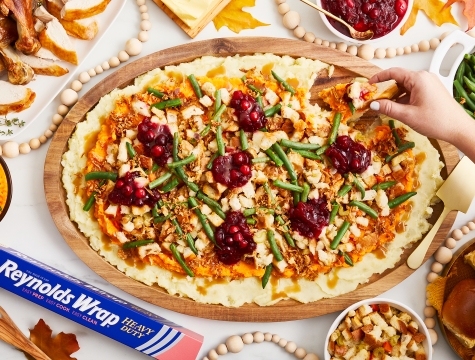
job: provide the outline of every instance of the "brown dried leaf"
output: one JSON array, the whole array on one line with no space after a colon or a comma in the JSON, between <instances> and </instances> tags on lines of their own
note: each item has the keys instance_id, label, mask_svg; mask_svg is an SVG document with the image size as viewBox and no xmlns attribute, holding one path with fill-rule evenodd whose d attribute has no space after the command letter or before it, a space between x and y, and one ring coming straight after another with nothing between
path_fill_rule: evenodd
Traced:
<instances>
[{"instance_id":1,"label":"brown dried leaf","mask_svg":"<svg viewBox=\"0 0 475 360\"><path fill-rule=\"evenodd\" d=\"M53 360L78 360L69 356L72 354L80 349L75 334L66 334L62 332L52 338L52 330L41 318L32 330L30 328L30 340L39 348ZM25 353L26 357L31 360L36 360L29 355Z\"/></svg>"},{"instance_id":2,"label":"brown dried leaf","mask_svg":"<svg viewBox=\"0 0 475 360\"><path fill-rule=\"evenodd\" d=\"M454 24L458 26L457 22L451 13L451 6L444 7L445 3L439 0L415 0L411 13L406 22L401 28L400 35L404 35L406 31L410 29L415 23L419 10L423 11L436 25L440 26L445 23L450 23Z\"/></svg>"},{"instance_id":3,"label":"brown dried leaf","mask_svg":"<svg viewBox=\"0 0 475 360\"><path fill-rule=\"evenodd\" d=\"M255 7L255 0L233 0L212 20L217 30L224 26L228 27L232 32L238 33L242 30L247 29L253 29L260 26L268 26L269 24L263 23L253 17L250 13L243 11L243 7Z\"/></svg>"},{"instance_id":4,"label":"brown dried leaf","mask_svg":"<svg viewBox=\"0 0 475 360\"><path fill-rule=\"evenodd\" d=\"M468 20L468 27L467 31L471 30L475 25L475 0L448 0L444 7L445 8L451 6L453 3L458 2L462 4L464 8L463 13L463 14Z\"/></svg>"}]
</instances>

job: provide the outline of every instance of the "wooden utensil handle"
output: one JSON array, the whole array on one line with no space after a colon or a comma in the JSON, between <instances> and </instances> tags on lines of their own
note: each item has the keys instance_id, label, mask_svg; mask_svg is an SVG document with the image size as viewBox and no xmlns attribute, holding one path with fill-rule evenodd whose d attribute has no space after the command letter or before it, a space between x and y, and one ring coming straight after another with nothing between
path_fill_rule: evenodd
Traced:
<instances>
[{"instance_id":1,"label":"wooden utensil handle","mask_svg":"<svg viewBox=\"0 0 475 360\"><path fill-rule=\"evenodd\" d=\"M437 221L421 243L418 246L407 259L407 265L412 269L416 269L421 266L426 253L433 239L445 218L451 210L450 208L444 207L443 211Z\"/></svg>"},{"instance_id":2,"label":"wooden utensil handle","mask_svg":"<svg viewBox=\"0 0 475 360\"><path fill-rule=\"evenodd\" d=\"M26 352L32 356L37 360L51 360L51 358L49 357L25 336L8 315L2 307L0 307L0 339Z\"/></svg>"}]
</instances>

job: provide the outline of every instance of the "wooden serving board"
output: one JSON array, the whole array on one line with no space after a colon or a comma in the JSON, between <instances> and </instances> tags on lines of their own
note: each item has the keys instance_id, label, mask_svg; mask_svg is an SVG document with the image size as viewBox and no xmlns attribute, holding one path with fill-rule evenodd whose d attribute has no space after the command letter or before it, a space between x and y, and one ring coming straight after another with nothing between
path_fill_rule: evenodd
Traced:
<instances>
[{"instance_id":1,"label":"wooden serving board","mask_svg":"<svg viewBox=\"0 0 475 360\"><path fill-rule=\"evenodd\" d=\"M325 77L318 78L311 90L312 97L311 102L316 101L319 90L339 83L347 82L357 76L370 77L381 69L364 60L330 48L300 41L283 39L258 37L247 38L223 38L192 43L160 51L142 58L120 69L99 83L80 99L63 121L53 138L46 157L44 179L46 198L49 209L57 227L67 243L88 266L106 280L127 292L143 300L174 311L200 317L231 321L250 321L254 322L295 320L317 316L341 310L360 300L377 296L401 282L414 272L404 263L413 249L407 249L403 255L401 260L393 269L389 269L382 274L371 277L368 283L361 285L353 292L336 297L307 304L303 304L293 300L281 301L273 306L261 307L254 304L250 304L237 308L229 308L219 305L201 304L189 299L172 296L157 286L147 286L128 277L100 257L89 245L88 241L69 218L69 210L65 202L66 197L61 180L62 169L61 162L62 155L67 149L67 143L76 126L104 95L116 88L122 88L133 83L134 78L152 69L193 60L204 55L227 56L238 54L270 53L315 59L335 65L335 70L331 78ZM446 167L442 171L442 175L445 179L459 160L457 150L451 144L433 140L433 145L437 148ZM426 261L437 249L452 226L457 212L451 212L443 222L425 258ZM442 204L438 204L430 221L435 222L442 210Z\"/></svg>"}]
</instances>

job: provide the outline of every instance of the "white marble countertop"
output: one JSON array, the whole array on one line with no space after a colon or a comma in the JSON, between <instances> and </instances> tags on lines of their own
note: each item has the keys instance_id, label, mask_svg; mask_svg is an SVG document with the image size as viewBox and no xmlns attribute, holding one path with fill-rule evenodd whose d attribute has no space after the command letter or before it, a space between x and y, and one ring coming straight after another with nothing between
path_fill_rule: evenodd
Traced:
<instances>
[{"instance_id":1,"label":"white marble countertop","mask_svg":"<svg viewBox=\"0 0 475 360\"><path fill-rule=\"evenodd\" d=\"M53 222L46 204L43 186L43 166L49 142L28 155L6 160L12 174L14 185L13 198L10 209L0 225L0 241L11 247L172 321L203 335L205 339L200 355L200 359L231 335L257 331L276 333L310 352L316 353L323 359L324 339L330 325L338 313L304 320L276 323L248 323L213 321L180 314L150 304L136 298L108 283L84 264L66 244ZM80 360L113 359L145 359L149 357L6 291L0 288L0 304L8 313L25 334L42 317L55 332L70 332L76 334L81 349L72 356ZM122 50L127 39L137 36L140 18L138 8L133 0L128 0L121 14L107 32L94 52L77 68L76 73L90 69ZM150 0L146 0L153 27L141 56L166 48L186 43L191 40ZM381 296L401 301L414 309L422 318L425 305L426 276L432 263L431 259L406 280ZM240 36L267 36L293 38L293 34L283 27L281 17L274 2L270 0L258 0L255 8L249 9L258 19L271 25L241 32ZM420 12L416 25L404 37L394 34L380 46L403 46L441 35L444 31L456 28L447 24L441 28L431 25L428 19ZM264 343L246 346L241 354L229 354L222 358L231 359L296 359L274 343ZM332 41L338 40L322 23L317 13L295 0L288 0L291 8L300 12L303 26L320 37ZM400 66L416 70L428 68L432 52L407 55L392 59L374 60L373 63L383 68ZM49 125L51 117L59 104L59 99L55 99L26 131L14 140L22 143L42 133ZM434 348L434 360L457 359L436 327L440 339ZM201 40L218 37L237 36L226 28L216 31L212 22L194 40ZM0 342L0 360L24 359L24 355L8 344ZM460 227L475 218L475 207L473 203L468 214L459 214L453 228ZM90 81L80 95L84 93L112 71L108 71ZM461 8L452 10L462 27L467 25L461 14ZM473 238L473 231L459 241L458 246Z\"/></svg>"}]
</instances>

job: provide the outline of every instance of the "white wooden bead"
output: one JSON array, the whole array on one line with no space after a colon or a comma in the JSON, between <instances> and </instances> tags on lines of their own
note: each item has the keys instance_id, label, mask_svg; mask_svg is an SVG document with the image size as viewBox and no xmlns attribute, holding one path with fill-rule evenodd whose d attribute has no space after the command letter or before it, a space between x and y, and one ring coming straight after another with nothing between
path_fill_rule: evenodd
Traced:
<instances>
[{"instance_id":1,"label":"white wooden bead","mask_svg":"<svg viewBox=\"0 0 475 360\"><path fill-rule=\"evenodd\" d=\"M96 76L96 73L94 69L92 68L88 70L88 74L92 77Z\"/></svg>"},{"instance_id":2,"label":"white wooden bead","mask_svg":"<svg viewBox=\"0 0 475 360\"><path fill-rule=\"evenodd\" d=\"M81 72L78 77L78 80L83 84L84 84L90 81L91 77L90 76L87 72Z\"/></svg>"},{"instance_id":3,"label":"white wooden bead","mask_svg":"<svg viewBox=\"0 0 475 360\"><path fill-rule=\"evenodd\" d=\"M53 132L51 130L47 129L44 133L44 136L48 137L46 138L51 138L53 136Z\"/></svg>"},{"instance_id":4,"label":"white wooden bead","mask_svg":"<svg viewBox=\"0 0 475 360\"><path fill-rule=\"evenodd\" d=\"M288 12L290 11L290 6L288 4L284 3L283 3L278 6L278 10L279 14L284 15Z\"/></svg>"},{"instance_id":5,"label":"white wooden bead","mask_svg":"<svg viewBox=\"0 0 475 360\"><path fill-rule=\"evenodd\" d=\"M377 48L374 53L374 57L377 59L382 59L386 57L386 50L383 48Z\"/></svg>"},{"instance_id":6,"label":"white wooden bead","mask_svg":"<svg viewBox=\"0 0 475 360\"><path fill-rule=\"evenodd\" d=\"M386 58L392 58L396 56L396 49L392 47L390 47L386 49Z\"/></svg>"},{"instance_id":7,"label":"white wooden bead","mask_svg":"<svg viewBox=\"0 0 475 360\"><path fill-rule=\"evenodd\" d=\"M75 80L71 83L70 88L76 92L78 92L82 89L83 85L80 80Z\"/></svg>"},{"instance_id":8,"label":"white wooden bead","mask_svg":"<svg viewBox=\"0 0 475 360\"><path fill-rule=\"evenodd\" d=\"M264 336L264 340L270 342L268 341L272 341L272 334L270 333L265 333Z\"/></svg>"},{"instance_id":9,"label":"white wooden bead","mask_svg":"<svg viewBox=\"0 0 475 360\"><path fill-rule=\"evenodd\" d=\"M404 49L404 54L411 54L412 52L411 47L409 46L405 46Z\"/></svg>"},{"instance_id":10,"label":"white wooden bead","mask_svg":"<svg viewBox=\"0 0 475 360\"><path fill-rule=\"evenodd\" d=\"M449 249L454 249L456 247L456 243L457 243L455 239L451 238L447 238L445 241L445 246Z\"/></svg>"},{"instance_id":11,"label":"white wooden bead","mask_svg":"<svg viewBox=\"0 0 475 360\"><path fill-rule=\"evenodd\" d=\"M57 111L58 114L56 114L52 117L54 118L54 116L58 115L62 116L66 115L69 111L69 108L66 106L62 104L58 106Z\"/></svg>"},{"instance_id":12,"label":"white wooden bead","mask_svg":"<svg viewBox=\"0 0 475 360\"><path fill-rule=\"evenodd\" d=\"M343 42L339 42L336 47L337 49L341 51L346 52L346 51L348 47L348 45L347 44Z\"/></svg>"},{"instance_id":13,"label":"white wooden bead","mask_svg":"<svg viewBox=\"0 0 475 360\"><path fill-rule=\"evenodd\" d=\"M435 326L435 319L431 317L427 318L425 318L424 322L427 328L430 329L434 328Z\"/></svg>"},{"instance_id":14,"label":"white wooden bead","mask_svg":"<svg viewBox=\"0 0 475 360\"><path fill-rule=\"evenodd\" d=\"M127 52L123 50L121 51L120 51L118 55L118 59L122 62L124 62L128 61L130 57L127 53Z\"/></svg>"},{"instance_id":15,"label":"white wooden bead","mask_svg":"<svg viewBox=\"0 0 475 360\"><path fill-rule=\"evenodd\" d=\"M141 30L147 31L151 29L152 27L152 25L150 21L148 20L142 20L140 26Z\"/></svg>"},{"instance_id":16,"label":"white wooden bead","mask_svg":"<svg viewBox=\"0 0 475 360\"><path fill-rule=\"evenodd\" d=\"M272 334L272 342L277 343L280 341L280 336L278 334L274 334L273 336Z\"/></svg>"},{"instance_id":17,"label":"white wooden bead","mask_svg":"<svg viewBox=\"0 0 475 360\"><path fill-rule=\"evenodd\" d=\"M436 311L434 307L430 306L424 308L424 316L427 317L434 317L436 315Z\"/></svg>"},{"instance_id":18,"label":"white wooden bead","mask_svg":"<svg viewBox=\"0 0 475 360\"><path fill-rule=\"evenodd\" d=\"M139 11L142 13L146 13L148 12L148 8L147 5L143 4L145 5L141 5L139 8Z\"/></svg>"},{"instance_id":19,"label":"white wooden bead","mask_svg":"<svg viewBox=\"0 0 475 360\"><path fill-rule=\"evenodd\" d=\"M71 106L75 104L78 100L78 96L77 92L71 89L67 89L63 91L60 96L60 99L63 105L67 106Z\"/></svg>"},{"instance_id":20,"label":"white wooden bead","mask_svg":"<svg viewBox=\"0 0 475 360\"><path fill-rule=\"evenodd\" d=\"M429 40L429 44L431 49L434 50L440 45L440 40L437 38L433 38Z\"/></svg>"},{"instance_id":21,"label":"white wooden bead","mask_svg":"<svg viewBox=\"0 0 475 360\"><path fill-rule=\"evenodd\" d=\"M312 353L308 353L303 359L304 360L319 360L319 358L316 354Z\"/></svg>"},{"instance_id":22,"label":"white wooden bead","mask_svg":"<svg viewBox=\"0 0 475 360\"><path fill-rule=\"evenodd\" d=\"M303 39L307 42L314 42L315 38L316 38L314 34L310 32L308 32L304 35Z\"/></svg>"},{"instance_id":23,"label":"white wooden bead","mask_svg":"<svg viewBox=\"0 0 475 360\"><path fill-rule=\"evenodd\" d=\"M247 333L243 335L242 336L242 340L244 344L249 344L253 343L253 335L251 333Z\"/></svg>"},{"instance_id":24,"label":"white wooden bead","mask_svg":"<svg viewBox=\"0 0 475 360\"><path fill-rule=\"evenodd\" d=\"M441 245L434 255L434 258L439 262L442 264L446 264L449 263L452 258L452 251L446 247Z\"/></svg>"},{"instance_id":25,"label":"white wooden bead","mask_svg":"<svg viewBox=\"0 0 475 360\"><path fill-rule=\"evenodd\" d=\"M209 351L208 356L209 360L218 360L219 356L215 350L213 349Z\"/></svg>"},{"instance_id":26,"label":"white wooden bead","mask_svg":"<svg viewBox=\"0 0 475 360\"><path fill-rule=\"evenodd\" d=\"M53 124L57 125L57 126L61 124L63 120L63 116L59 115L60 114L55 114L54 116L53 114L52 120Z\"/></svg>"},{"instance_id":27,"label":"white wooden bead","mask_svg":"<svg viewBox=\"0 0 475 360\"><path fill-rule=\"evenodd\" d=\"M228 353L228 350L225 344L219 344L216 349L217 354L220 355L224 355Z\"/></svg>"},{"instance_id":28,"label":"white wooden bead","mask_svg":"<svg viewBox=\"0 0 475 360\"><path fill-rule=\"evenodd\" d=\"M436 273L438 273L443 270L443 266L442 264L438 262L434 262L431 266L431 270Z\"/></svg>"},{"instance_id":29,"label":"white wooden bead","mask_svg":"<svg viewBox=\"0 0 475 360\"><path fill-rule=\"evenodd\" d=\"M328 47L330 44L331 43L327 40L323 40L322 43L322 45Z\"/></svg>"},{"instance_id":30,"label":"white wooden bead","mask_svg":"<svg viewBox=\"0 0 475 360\"><path fill-rule=\"evenodd\" d=\"M292 341L290 341L286 344L285 349L287 352L292 354L293 353L296 351L297 347L296 343Z\"/></svg>"},{"instance_id":31,"label":"white wooden bead","mask_svg":"<svg viewBox=\"0 0 475 360\"><path fill-rule=\"evenodd\" d=\"M19 144L15 142L11 141L9 141L4 144L3 144L2 148L3 156L7 158L14 158L18 156L19 154Z\"/></svg>"},{"instance_id":32,"label":"white wooden bead","mask_svg":"<svg viewBox=\"0 0 475 360\"><path fill-rule=\"evenodd\" d=\"M419 46L418 44L415 44L411 45L411 51L414 52L418 52L419 50Z\"/></svg>"},{"instance_id":33,"label":"white wooden bead","mask_svg":"<svg viewBox=\"0 0 475 360\"><path fill-rule=\"evenodd\" d=\"M97 74L102 74L104 72L103 68L99 65L97 65L94 69L94 70L96 73Z\"/></svg>"},{"instance_id":34,"label":"white wooden bead","mask_svg":"<svg viewBox=\"0 0 475 360\"><path fill-rule=\"evenodd\" d=\"M316 38L314 41L314 43L318 45L322 45L323 40L319 38Z\"/></svg>"},{"instance_id":35,"label":"white wooden bead","mask_svg":"<svg viewBox=\"0 0 475 360\"><path fill-rule=\"evenodd\" d=\"M285 339L281 338L278 343L279 346L283 348L287 345L288 341Z\"/></svg>"},{"instance_id":36,"label":"white wooden bead","mask_svg":"<svg viewBox=\"0 0 475 360\"><path fill-rule=\"evenodd\" d=\"M206 355L205 358L204 356L202 360L209 360L209 359Z\"/></svg>"},{"instance_id":37,"label":"white wooden bead","mask_svg":"<svg viewBox=\"0 0 475 360\"><path fill-rule=\"evenodd\" d=\"M141 20L149 20L150 17L148 13L142 13L141 16Z\"/></svg>"},{"instance_id":38,"label":"white wooden bead","mask_svg":"<svg viewBox=\"0 0 475 360\"><path fill-rule=\"evenodd\" d=\"M469 233L470 231L470 230L467 226L463 226L461 229L462 233L465 235Z\"/></svg>"},{"instance_id":39,"label":"white wooden bead","mask_svg":"<svg viewBox=\"0 0 475 360\"><path fill-rule=\"evenodd\" d=\"M53 132L54 132L56 131L58 127L54 124L50 124L49 129L50 130Z\"/></svg>"},{"instance_id":40,"label":"white wooden bead","mask_svg":"<svg viewBox=\"0 0 475 360\"><path fill-rule=\"evenodd\" d=\"M34 150L38 149L41 145L40 141L38 140L40 139L34 138L30 140L29 144L30 148Z\"/></svg>"},{"instance_id":41,"label":"white wooden bead","mask_svg":"<svg viewBox=\"0 0 475 360\"><path fill-rule=\"evenodd\" d=\"M454 231L453 229L451 236L452 234L452 238L454 238L456 240L460 240L463 236L463 232L459 229L455 229Z\"/></svg>"},{"instance_id":42,"label":"white wooden bead","mask_svg":"<svg viewBox=\"0 0 475 360\"><path fill-rule=\"evenodd\" d=\"M229 352L233 353L237 353L241 351L243 349L244 345L244 344L241 337L236 335L233 335L226 340L226 345Z\"/></svg>"},{"instance_id":43,"label":"white wooden bead","mask_svg":"<svg viewBox=\"0 0 475 360\"><path fill-rule=\"evenodd\" d=\"M296 28L299 25L300 21L300 15L295 11L288 11L283 17L283 24L287 29L292 30Z\"/></svg>"},{"instance_id":44,"label":"white wooden bead","mask_svg":"<svg viewBox=\"0 0 475 360\"><path fill-rule=\"evenodd\" d=\"M434 272L430 272L427 276L427 281L430 283L434 282L438 277L438 274Z\"/></svg>"},{"instance_id":45,"label":"white wooden bead","mask_svg":"<svg viewBox=\"0 0 475 360\"><path fill-rule=\"evenodd\" d=\"M468 224L467 224L469 229L471 230L475 230L475 223L473 222L468 222Z\"/></svg>"},{"instance_id":46,"label":"white wooden bead","mask_svg":"<svg viewBox=\"0 0 475 360\"><path fill-rule=\"evenodd\" d=\"M403 47L400 47L396 48L396 55L399 56L403 55L404 53L404 49Z\"/></svg>"},{"instance_id":47,"label":"white wooden bead","mask_svg":"<svg viewBox=\"0 0 475 360\"><path fill-rule=\"evenodd\" d=\"M347 49L347 53L352 54L350 55L356 56L358 51L358 50L357 46L353 45L350 45Z\"/></svg>"},{"instance_id":48,"label":"white wooden bead","mask_svg":"<svg viewBox=\"0 0 475 360\"><path fill-rule=\"evenodd\" d=\"M432 345L435 345L437 343L438 339L438 335L435 330L431 329L428 329L428 332L431 339Z\"/></svg>"},{"instance_id":49,"label":"white wooden bead","mask_svg":"<svg viewBox=\"0 0 475 360\"><path fill-rule=\"evenodd\" d=\"M333 49L336 49L336 43L334 42L330 42L329 47Z\"/></svg>"},{"instance_id":50,"label":"white wooden bead","mask_svg":"<svg viewBox=\"0 0 475 360\"><path fill-rule=\"evenodd\" d=\"M425 301L426 306L431 306L432 305L430 301L431 300L426 299L426 303Z\"/></svg>"},{"instance_id":51,"label":"white wooden bead","mask_svg":"<svg viewBox=\"0 0 475 360\"><path fill-rule=\"evenodd\" d=\"M451 33L453 31L446 31L448 32L444 32L440 37L440 39L441 41Z\"/></svg>"},{"instance_id":52,"label":"white wooden bead","mask_svg":"<svg viewBox=\"0 0 475 360\"><path fill-rule=\"evenodd\" d=\"M278 5L286 2L286 0L275 0L275 3L278 4Z\"/></svg>"},{"instance_id":53,"label":"white wooden bead","mask_svg":"<svg viewBox=\"0 0 475 360\"><path fill-rule=\"evenodd\" d=\"M46 136L42 135L39 137L39 140L42 145L43 144L47 142L47 140Z\"/></svg>"},{"instance_id":54,"label":"white wooden bead","mask_svg":"<svg viewBox=\"0 0 475 360\"><path fill-rule=\"evenodd\" d=\"M256 343L261 343L265 340L264 335L262 332L255 332L253 335L253 341Z\"/></svg>"},{"instance_id":55,"label":"white wooden bead","mask_svg":"<svg viewBox=\"0 0 475 360\"><path fill-rule=\"evenodd\" d=\"M0 146L0 155L1 157L3 153L2 146Z\"/></svg>"},{"instance_id":56,"label":"white wooden bead","mask_svg":"<svg viewBox=\"0 0 475 360\"><path fill-rule=\"evenodd\" d=\"M101 66L103 69L105 71L110 69L110 65L109 62L105 61L101 64Z\"/></svg>"},{"instance_id":57,"label":"white wooden bead","mask_svg":"<svg viewBox=\"0 0 475 360\"><path fill-rule=\"evenodd\" d=\"M374 48L369 44L362 44L358 49L358 56L365 60L372 60L374 57Z\"/></svg>"},{"instance_id":58,"label":"white wooden bead","mask_svg":"<svg viewBox=\"0 0 475 360\"><path fill-rule=\"evenodd\" d=\"M137 5L140 6L144 5L145 4L145 0L136 0Z\"/></svg>"},{"instance_id":59,"label":"white wooden bead","mask_svg":"<svg viewBox=\"0 0 475 360\"><path fill-rule=\"evenodd\" d=\"M125 51L126 51L128 55L133 56L139 55L142 51L142 44L140 40L135 38L132 38L127 41L125 45Z\"/></svg>"},{"instance_id":60,"label":"white wooden bead","mask_svg":"<svg viewBox=\"0 0 475 360\"><path fill-rule=\"evenodd\" d=\"M31 152L31 148L28 143L23 143L19 145L19 150L20 154L27 154Z\"/></svg>"},{"instance_id":61,"label":"white wooden bead","mask_svg":"<svg viewBox=\"0 0 475 360\"><path fill-rule=\"evenodd\" d=\"M297 26L294 30L294 34L297 38L301 39L305 35L306 31L302 26Z\"/></svg>"},{"instance_id":62,"label":"white wooden bead","mask_svg":"<svg viewBox=\"0 0 475 360\"><path fill-rule=\"evenodd\" d=\"M430 50L430 44L428 40L421 40L418 45L421 52L425 52L429 50Z\"/></svg>"},{"instance_id":63,"label":"white wooden bead","mask_svg":"<svg viewBox=\"0 0 475 360\"><path fill-rule=\"evenodd\" d=\"M306 355L307 354L305 349L301 348L297 348L295 352L294 351L294 356L298 359L303 359Z\"/></svg>"},{"instance_id":64,"label":"white wooden bead","mask_svg":"<svg viewBox=\"0 0 475 360\"><path fill-rule=\"evenodd\" d=\"M138 39L142 42L147 42L149 38L148 33L147 31L141 31L138 35Z\"/></svg>"}]
</instances>

